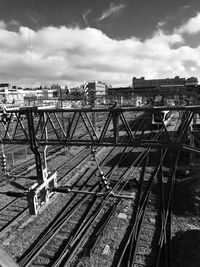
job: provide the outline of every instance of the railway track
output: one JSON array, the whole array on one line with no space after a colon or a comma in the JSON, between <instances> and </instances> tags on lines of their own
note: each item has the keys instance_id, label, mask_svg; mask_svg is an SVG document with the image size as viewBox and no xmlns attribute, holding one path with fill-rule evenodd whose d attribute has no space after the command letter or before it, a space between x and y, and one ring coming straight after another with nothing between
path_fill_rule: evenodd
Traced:
<instances>
[{"instance_id":1,"label":"railway track","mask_svg":"<svg viewBox=\"0 0 200 267\"><path fill-rule=\"evenodd\" d=\"M105 209L105 204L108 205L107 201L103 201L95 196L83 195L80 202L79 201L80 196L74 196L70 199L64 210L69 212L67 214L71 215L72 209L68 208L74 201L74 197L78 199L78 203L76 202L73 206L73 210L75 218L70 220L75 221L74 230L68 228L70 235L68 239L65 233L65 250L68 250L65 254L62 248L61 253L54 263L50 262L51 266L57 266L62 259L62 258L66 258L66 254L69 254L69 246L70 248L70 253L68 261L74 260L72 256L76 254L81 241L82 243L85 239L85 235L89 230L92 226L92 222L96 223L101 210L103 210L103 206ZM63 224L69 223L70 225L69 216L68 218L63 210L60 215L59 222L63 218L63 222L60 226L55 236L54 235L55 231L57 228L57 220L54 220L54 227L51 232L51 233L47 230L40 235L44 237L46 235L49 237L44 239L41 245L41 238L39 237L37 241L26 255L18 261L20 266L29 266L34 259L34 256L37 257L37 261L33 265L37 265L38 258L38 254L42 254L43 260L43 265L48 264L50 259L47 260L48 256L43 252L39 251L35 251L34 249L43 246L48 246L50 242L56 244L63 243L57 240L64 236L61 234L63 231ZM91 191L97 190L99 187L99 182L96 182L96 177L95 177L97 169L95 168L91 174L89 179L87 176L80 187L80 181L78 181L76 185L73 185L73 189L79 182L79 190L87 190L88 186L88 183L90 179L89 187ZM86 201L88 201L90 205L86 205L86 208L83 208ZM79 215L75 214L80 203L80 209L77 214ZM82 209L88 210L84 213L82 213ZM101 163L105 162L108 157L108 154L106 158ZM41 256L39 259L41 265ZM45 251L49 251L48 247ZM58 253L57 249L55 253L59 254ZM80 224L76 222L82 222ZM93 182L90 180L93 179ZM50 239L53 238L53 241ZM46 258L43 257L46 255ZM93 183L93 185L90 184Z\"/></svg>"},{"instance_id":2,"label":"railway track","mask_svg":"<svg viewBox=\"0 0 200 267\"><path fill-rule=\"evenodd\" d=\"M161 160L157 164L157 166L153 172L149 181L144 183L145 171L145 166L143 169L140 184L140 189L137 196L136 211L133 215L129 229L127 233L128 238L122 243L118 253L120 257L116 256L113 266L121 267L124 266L134 266L138 267L149 266L147 267L154 266L158 267L161 266L171 266L171 211L175 173L178 158L178 154L175 162L174 170L166 176L162 174L164 155L166 154L166 150L161 156ZM144 166L148 163L146 162Z\"/></svg>"},{"instance_id":3,"label":"railway track","mask_svg":"<svg viewBox=\"0 0 200 267\"><path fill-rule=\"evenodd\" d=\"M24 190L26 190L26 187L18 183L10 182L12 186L13 185L19 189L18 191L14 192L2 192L2 194L4 194L9 197L3 202L1 202L0 211L1 218L0 219L0 234L2 234L18 220L28 212L27 200L25 196L24 195ZM67 177L65 176L69 176L81 165L82 165L88 161L88 158L91 158L90 150L86 148L84 149L83 149L76 155L70 159L68 161L61 164L57 168L59 175L58 183L60 183ZM62 168L65 168L65 171L63 172ZM66 172L66 164L68 169Z\"/></svg>"},{"instance_id":4,"label":"railway track","mask_svg":"<svg viewBox=\"0 0 200 267\"><path fill-rule=\"evenodd\" d=\"M1 203L0 212L1 216L0 223L0 234L2 234L8 230L13 224L28 212L27 201L22 191L29 189L18 183L13 182L21 177L26 175L34 169L35 165L34 160L32 158L28 160L10 168L11 173L9 177L2 177L1 182L2 189L7 183L13 185L19 189L15 192L11 191L6 192L2 191L1 194L4 195L3 201ZM61 182L65 177L71 173L82 164L86 163L89 157L91 157L90 153L87 148L84 148L78 152L75 156L73 155L64 163L59 166L56 170L59 174L59 178L58 182ZM56 156L56 154L60 154L61 146L52 147L48 148L48 156L47 160L50 160L51 158ZM5 150L8 154L11 150L13 154L13 145L7 145ZM66 165L68 165L68 170L66 173ZM65 168L65 172L61 172L63 168ZM18 145L15 151L20 147Z\"/></svg>"},{"instance_id":5,"label":"railway track","mask_svg":"<svg viewBox=\"0 0 200 267\"><path fill-rule=\"evenodd\" d=\"M38 244L32 244L37 248L36 252L31 251L27 251L18 261L20 266L29 266L34 261L33 265L37 267L37 264L42 267L42 262L44 259L44 266L48 266L49 262L54 262L52 266L64 266L62 265L58 265L64 262L70 264L73 262L74 258L80 250L84 243L87 242L87 237L84 232L85 232L89 235L87 231L92 232L95 227L91 222L100 220L100 214L105 219L105 215L102 210L106 209L108 218L111 218L120 204L120 200L114 201L112 195L110 200L103 201L97 202L100 200L94 196L87 195L81 197L80 206L83 205L79 212L82 217L78 218L80 219L75 218L73 227L66 232L62 228L65 223L69 220L73 221L71 216L75 216L77 212L77 202L70 210L69 205L64 211L64 208L60 214L60 217L55 219L52 223L52 228L46 233L41 235L44 239L42 237L43 244L41 245L38 240ZM115 167L109 169L106 165L107 170L106 175L110 183L114 183L112 188L118 190L114 193L123 192L124 187L129 183L123 179L124 174L120 174L119 170ZM59 235L63 237L63 233L66 236L65 241L64 249L62 248L57 250L58 246L56 245L56 249L52 252L49 247L45 248L47 250L42 250L43 246L50 245L45 243L46 241L51 242L50 237L58 239ZM90 184L77 180L76 183L71 184L70 187L80 190L80 188L87 190L97 190L99 187L99 182ZM101 227L98 233L102 233L106 228ZM68 166L69 170L73 169L73 163L71 167L68 161ZM115 184L117 176L120 182ZM114 175L114 168L119 173ZM84 221L84 223L78 224L77 221ZM122 157L126 158L124 155L125 151L122 153ZM65 175L66 177L66 170L63 168ZM106 202L106 206L104 206L102 202ZM34 257L37 257L36 262L34 260ZM104 223L105 227L109 220L107 220L107 223ZM71 201L67 204L71 205ZM78 202L78 197L75 195ZM51 251L50 256L48 251ZM67 233L68 231L68 239L67 237ZM70 254L70 257L66 256ZM55 258L55 253L56 255L56 261ZM151 132L150 135L153 136ZM62 229L59 228L60 225ZM58 256L59 252L61 254ZM88 158L85 160L88 161ZM116 178L113 177L116 175ZM86 203L89 202L89 205ZM96 214L96 217L93 215ZM56 243L52 241L54 244Z\"/></svg>"},{"instance_id":6,"label":"railway track","mask_svg":"<svg viewBox=\"0 0 200 267\"><path fill-rule=\"evenodd\" d=\"M7 179L2 179L1 186L5 186L5 184L10 184L15 186L17 185L18 191L14 192L2 192L2 194L6 194L7 198L1 204L1 208L0 212L1 216L0 225L0 235L7 231L10 226L11 226L18 220L28 212L27 201L25 197L23 197L23 193L21 189L24 191L25 187L19 184L15 184L13 181L17 180L21 177L26 175L30 172L35 168L35 164L33 159L28 159L27 161L22 163L15 166L10 169L11 173ZM91 159L90 149L84 148L78 152L75 156L73 155L65 162L55 169L58 173L60 178L59 178L58 182L60 182L68 175L81 165L87 162L90 157ZM63 152L60 152L61 146L57 146L55 147L50 147L48 150L48 157L49 162L51 158L56 156L56 153L59 154ZM68 171L66 172L66 165ZM65 169L63 173L62 169Z\"/></svg>"},{"instance_id":7,"label":"railway track","mask_svg":"<svg viewBox=\"0 0 200 267\"><path fill-rule=\"evenodd\" d=\"M108 209L110 200L108 202L109 196L105 200L101 200L101 201L97 210L96 208L96 212L87 209L86 207L87 212L81 217L75 219L75 222L79 221L83 222L80 227L78 223L73 228L77 230L69 230L71 234L68 238L65 232L65 244L63 250L63 242L59 241L61 236L63 241L62 229L66 223L70 224L69 217L65 216L63 222L57 230L57 218L54 222L54 227L51 231L51 233L46 229L41 235L41 237L45 237L47 234L48 238L41 240L40 236L30 249L24 256L20 258L18 262L20 266L30 266L33 262L33 266L48 266L49 263L52 266L63 266L63 260L65 260L65 264L69 264L73 259L72 255L76 255L80 248L87 239L86 236L90 230L93 226L92 222L96 223L100 219L98 218L105 208ZM108 170L106 175L110 179L113 174L113 170L117 171L119 180L113 188L115 194L119 190L122 192L120 185L127 177L131 170L130 166L125 169L119 179L119 170L116 170L116 165L120 164L121 161L125 161L128 156L124 154L127 149L125 148L121 156L113 167ZM91 178L91 176L85 180L87 181L82 182L78 179L76 186L75 183L72 187L78 186L78 190L87 190L88 185L91 191L93 191L99 187L99 182L96 182L96 177L93 183L87 184ZM59 257L57 250L53 252L51 248L45 248L52 244L62 244L62 248L57 249L61 251ZM87 195L82 197L82 201L89 200L89 206L96 206L93 198L97 196L91 197ZM105 159L101 162L101 166L105 162L109 160L109 157L113 158L113 153L112 156L108 154ZM66 210L70 208L67 206L72 204L73 198L66 206ZM77 210L78 204L76 203L74 206L74 214ZM140 161L140 156L138 156L134 163ZM60 215L61 219L64 216L65 212L63 211ZM130 153L134 150L130 148L128 153ZM139 154L143 155L147 151L144 151ZM48 255L48 251L52 252L51 256ZM94 170L92 176L96 173L97 170ZM132 198L132 195L126 198ZM71 208L69 213L71 217ZM79 217L82 213L80 210ZM119 150L115 153L119 154ZM112 195L110 199L113 199ZM111 201L111 202L113 206L113 201ZM57 248L60 245L56 245ZM66 255L70 252L70 255ZM55 258L55 253L56 255L56 261ZM66 262L66 258L67 256L67 263ZM114 150L111 151L112 154ZM81 210L83 208L81 205ZM54 264L52 261L53 258Z\"/></svg>"}]
</instances>

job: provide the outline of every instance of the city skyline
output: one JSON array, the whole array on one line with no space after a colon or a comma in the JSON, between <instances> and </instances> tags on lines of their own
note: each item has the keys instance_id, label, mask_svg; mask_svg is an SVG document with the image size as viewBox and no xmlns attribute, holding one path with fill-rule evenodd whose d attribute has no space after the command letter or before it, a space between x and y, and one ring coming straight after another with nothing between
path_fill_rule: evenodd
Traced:
<instances>
[{"instance_id":1,"label":"city skyline","mask_svg":"<svg viewBox=\"0 0 200 267\"><path fill-rule=\"evenodd\" d=\"M127 86L131 84L132 77L161 78L178 76L187 78L193 76L199 79L200 67L200 5L199 1L176 1L141 0L95 1L90 0L80 1L63 0L57 1L20 0L16 1L2 0L0 4L0 82L10 82L24 86L28 85L32 86L49 83L59 83L71 86L87 81L99 80L115 86Z\"/></svg>"}]
</instances>

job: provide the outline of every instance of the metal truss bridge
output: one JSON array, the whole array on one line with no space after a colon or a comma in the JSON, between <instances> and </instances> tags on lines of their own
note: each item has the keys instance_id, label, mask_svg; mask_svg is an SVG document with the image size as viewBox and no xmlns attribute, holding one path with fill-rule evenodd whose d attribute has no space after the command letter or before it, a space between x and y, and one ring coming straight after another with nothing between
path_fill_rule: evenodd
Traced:
<instances>
[{"instance_id":1,"label":"metal truss bridge","mask_svg":"<svg viewBox=\"0 0 200 267\"><path fill-rule=\"evenodd\" d=\"M189 127L196 119L197 114L200 114L200 106L187 106L183 107L152 107L130 108L110 108L102 109L98 108L64 109L28 107L16 109L9 109L0 111L1 118L0 121L1 125L0 132L0 142L3 144L28 144L32 147L37 148L48 145L79 146L118 146L141 147L157 147L174 145L177 146L183 146L185 136ZM166 111L177 112L179 117L177 120L181 121L181 127L172 128L162 123L163 133L162 139L157 140L153 140L149 136L152 114L160 115L162 111ZM138 122L133 129L134 123L140 119L140 126ZM173 131L173 135L169 134Z\"/></svg>"},{"instance_id":2,"label":"metal truss bridge","mask_svg":"<svg viewBox=\"0 0 200 267\"><path fill-rule=\"evenodd\" d=\"M193 153L200 154L200 150L196 144L198 144L198 132L194 132L192 126L196 125L198 129L198 119L200 112L200 106L164 107L139 107L121 108L115 106L108 108L90 108L68 109L63 108L57 109L50 107L26 107L15 109L4 109L0 110L0 141L2 145L7 144L25 144L29 145L35 157L38 184L29 191L28 200L31 207L32 214L36 214L41 204L39 199L46 199L45 202L49 199L49 194L47 188L56 186L56 174L49 175L47 171L46 154L46 149L48 145L76 146L92 146L90 147L103 146L146 147L153 148L174 148L181 149ZM163 111L171 113L171 122L166 124L162 117ZM159 128L153 128L152 119L152 115L156 115L160 120Z\"/></svg>"}]
</instances>

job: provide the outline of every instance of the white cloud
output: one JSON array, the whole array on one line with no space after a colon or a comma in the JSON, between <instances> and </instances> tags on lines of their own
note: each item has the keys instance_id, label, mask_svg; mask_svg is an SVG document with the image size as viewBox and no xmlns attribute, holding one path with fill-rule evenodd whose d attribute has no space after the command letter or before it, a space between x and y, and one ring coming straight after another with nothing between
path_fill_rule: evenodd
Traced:
<instances>
[{"instance_id":1,"label":"white cloud","mask_svg":"<svg viewBox=\"0 0 200 267\"><path fill-rule=\"evenodd\" d=\"M5 29L6 27L6 23L5 22L1 20L0 23L0 27L1 29Z\"/></svg>"},{"instance_id":2,"label":"white cloud","mask_svg":"<svg viewBox=\"0 0 200 267\"><path fill-rule=\"evenodd\" d=\"M189 19L185 24L186 25L181 26L178 30L179 33L182 33L195 34L200 32L200 13L196 13L198 14L196 16Z\"/></svg>"},{"instance_id":3,"label":"white cloud","mask_svg":"<svg viewBox=\"0 0 200 267\"><path fill-rule=\"evenodd\" d=\"M125 4L115 5L112 3L111 3L109 8L105 10L102 14L100 18L97 19L97 21L101 21L107 18L107 17L115 15L120 13L120 11L126 7Z\"/></svg>"},{"instance_id":4,"label":"white cloud","mask_svg":"<svg viewBox=\"0 0 200 267\"><path fill-rule=\"evenodd\" d=\"M36 31L21 26L17 32L7 30L5 22L0 22L0 82L13 82L19 85L31 85L56 82L68 84L76 84L85 80L89 81L98 80L110 83L114 86L126 86L130 84L133 76L139 77L144 76L147 78L160 78L173 77L177 75L184 77L199 76L200 70L200 46L194 48L189 46L184 39L184 34L189 27L190 23L199 20L199 14L188 21L178 29L174 29L173 34L167 34L159 29L154 34L151 38L142 41L135 37L124 40L119 40L111 39L101 31L90 27L83 29L78 28L60 27L46 27Z\"/></svg>"}]
</instances>

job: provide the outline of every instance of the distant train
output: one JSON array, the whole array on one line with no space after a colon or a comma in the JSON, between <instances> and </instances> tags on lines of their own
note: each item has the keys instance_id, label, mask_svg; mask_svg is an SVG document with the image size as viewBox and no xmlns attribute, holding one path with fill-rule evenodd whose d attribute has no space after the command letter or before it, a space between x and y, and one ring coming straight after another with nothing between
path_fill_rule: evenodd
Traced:
<instances>
[{"instance_id":1,"label":"distant train","mask_svg":"<svg viewBox=\"0 0 200 267\"><path fill-rule=\"evenodd\" d=\"M156 113L152 114L152 125L155 126L161 127L164 123L165 126L168 126L169 125L171 120L173 117L172 111L164 111L163 109L163 111Z\"/></svg>"}]
</instances>

